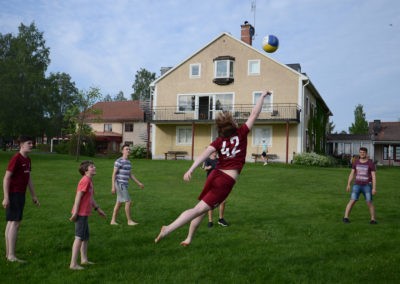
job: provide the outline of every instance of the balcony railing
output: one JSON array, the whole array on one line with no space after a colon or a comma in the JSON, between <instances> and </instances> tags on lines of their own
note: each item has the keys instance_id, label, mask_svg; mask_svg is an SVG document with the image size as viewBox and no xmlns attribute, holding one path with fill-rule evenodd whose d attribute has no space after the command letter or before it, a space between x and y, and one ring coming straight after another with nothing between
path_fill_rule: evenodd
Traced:
<instances>
[{"instance_id":1,"label":"balcony railing","mask_svg":"<svg viewBox=\"0 0 400 284\"><path fill-rule=\"evenodd\" d=\"M194 107L193 110L179 110L176 106L154 107L146 113L146 120L155 123L188 122L205 122L205 123L214 121L217 114L222 111L231 111L236 120L241 121L245 121L249 116L254 105L223 105L225 106L220 106L218 110L199 107ZM300 122L300 107L296 104L273 104L267 107L264 107L257 120L270 121L287 121Z\"/></svg>"}]
</instances>

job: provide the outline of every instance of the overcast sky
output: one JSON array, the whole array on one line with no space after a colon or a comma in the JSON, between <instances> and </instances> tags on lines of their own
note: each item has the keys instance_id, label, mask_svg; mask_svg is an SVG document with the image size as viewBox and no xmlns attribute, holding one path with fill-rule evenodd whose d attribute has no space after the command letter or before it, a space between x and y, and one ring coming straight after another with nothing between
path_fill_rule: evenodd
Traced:
<instances>
[{"instance_id":1,"label":"overcast sky","mask_svg":"<svg viewBox=\"0 0 400 284\"><path fill-rule=\"evenodd\" d=\"M50 51L51 63L47 72L64 72L70 75L80 90L88 90L91 86L99 87L103 95L115 96L119 91L123 91L126 98L130 99L135 74L141 67L159 75L161 67L177 65L224 32L240 39L240 25L246 20L255 26L256 34L253 46L261 51L261 43L264 35L275 34L280 40L279 50L268 55L283 64L300 63L334 115L331 119L336 126L335 131L347 130L354 121L354 109L359 104L363 105L367 120L400 121L400 1L396 0L193 0L63 0L0 0L0 34L17 34L20 23L27 25L34 21L39 31L43 32ZM251 8L253 1L256 5L255 13Z\"/></svg>"}]
</instances>

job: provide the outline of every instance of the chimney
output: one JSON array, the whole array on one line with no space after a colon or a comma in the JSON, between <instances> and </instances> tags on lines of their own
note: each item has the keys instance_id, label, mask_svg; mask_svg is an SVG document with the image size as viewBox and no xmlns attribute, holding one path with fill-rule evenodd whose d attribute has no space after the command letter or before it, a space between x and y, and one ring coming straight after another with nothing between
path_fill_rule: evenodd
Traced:
<instances>
[{"instance_id":1,"label":"chimney","mask_svg":"<svg viewBox=\"0 0 400 284\"><path fill-rule=\"evenodd\" d=\"M250 45L252 45L252 38L254 35L254 31L255 33L254 27L247 22L249 21L245 21L243 25L241 25L241 40L246 43Z\"/></svg>"},{"instance_id":2,"label":"chimney","mask_svg":"<svg viewBox=\"0 0 400 284\"><path fill-rule=\"evenodd\" d=\"M374 120L373 125L373 130L375 135L378 135L381 130L381 120Z\"/></svg>"}]
</instances>

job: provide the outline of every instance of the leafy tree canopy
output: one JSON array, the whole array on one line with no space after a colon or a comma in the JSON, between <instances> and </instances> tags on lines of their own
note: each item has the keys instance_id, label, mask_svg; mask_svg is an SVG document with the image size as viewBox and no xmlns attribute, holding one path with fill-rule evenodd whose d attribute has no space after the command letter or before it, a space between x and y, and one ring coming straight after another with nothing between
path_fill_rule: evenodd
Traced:
<instances>
[{"instance_id":1,"label":"leafy tree canopy","mask_svg":"<svg viewBox=\"0 0 400 284\"><path fill-rule=\"evenodd\" d=\"M132 87L134 91L131 95L132 100L145 100L150 99L150 85L156 78L156 74L148 71L146 69L142 68L136 73L135 78L135 80L132 86Z\"/></svg>"},{"instance_id":2,"label":"leafy tree canopy","mask_svg":"<svg viewBox=\"0 0 400 284\"><path fill-rule=\"evenodd\" d=\"M354 114L355 120L349 128L349 133L352 134L367 134L368 132L368 123L365 117L367 117L366 116L363 110L363 105L359 104L358 104L355 109Z\"/></svg>"}]
</instances>

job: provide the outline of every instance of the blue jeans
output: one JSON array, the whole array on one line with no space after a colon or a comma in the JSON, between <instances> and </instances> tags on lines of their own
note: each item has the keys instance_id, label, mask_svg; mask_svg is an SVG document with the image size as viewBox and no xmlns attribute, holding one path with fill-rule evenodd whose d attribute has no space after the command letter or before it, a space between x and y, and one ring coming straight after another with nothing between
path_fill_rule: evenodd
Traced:
<instances>
[{"instance_id":1,"label":"blue jeans","mask_svg":"<svg viewBox=\"0 0 400 284\"><path fill-rule=\"evenodd\" d=\"M358 200L361 193L364 195L366 202L372 202L372 188L371 184L362 185L354 184L352 189L351 198L353 200Z\"/></svg>"}]
</instances>

